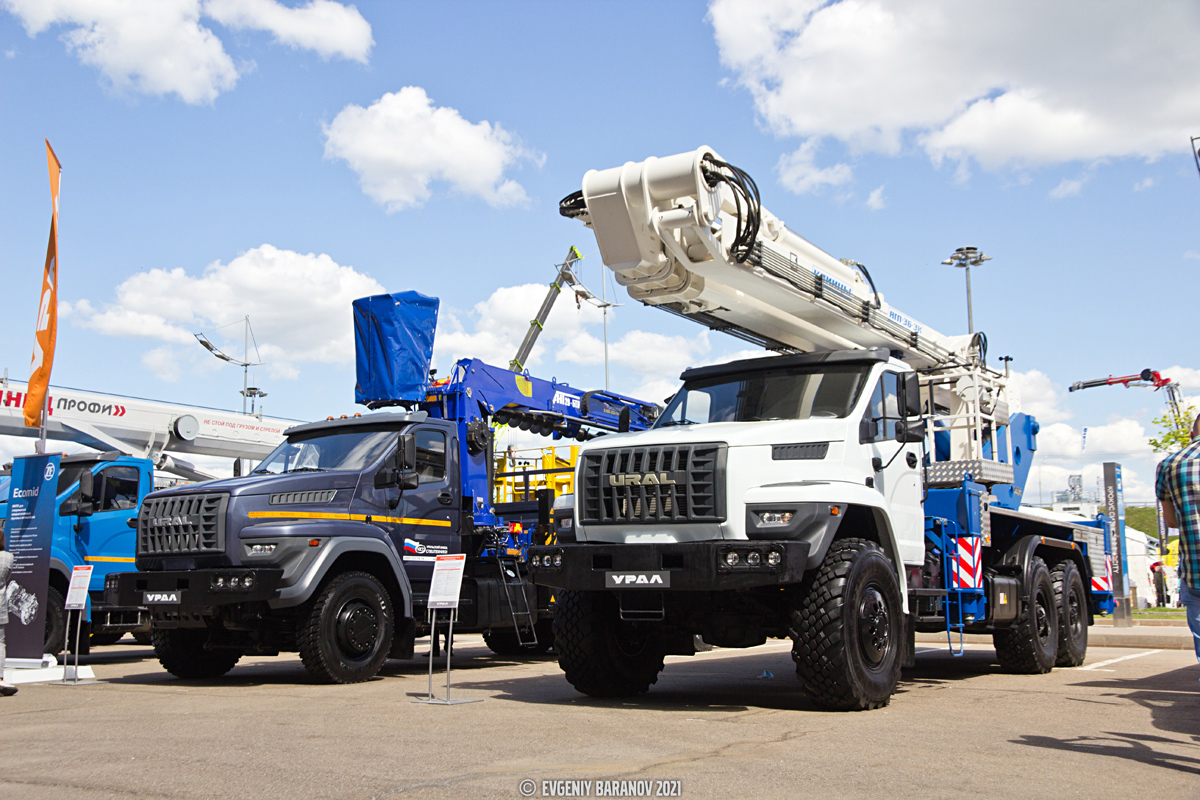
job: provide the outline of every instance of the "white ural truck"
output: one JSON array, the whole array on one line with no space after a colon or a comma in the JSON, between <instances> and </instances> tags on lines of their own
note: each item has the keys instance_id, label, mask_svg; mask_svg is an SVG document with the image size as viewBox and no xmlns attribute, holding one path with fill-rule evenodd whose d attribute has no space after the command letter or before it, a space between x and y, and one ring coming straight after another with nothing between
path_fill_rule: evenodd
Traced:
<instances>
[{"instance_id":1,"label":"white ural truck","mask_svg":"<svg viewBox=\"0 0 1200 800\"><path fill-rule=\"evenodd\" d=\"M750 176L703 149L586 174L582 190L562 200L561 212L593 227L604 262L634 298L774 350L778 355L692 369L651 430L594 439L579 452L572 524L559 518L556 543L529 550L532 577L555 591L555 646L568 681L589 696L632 696L650 689L669 654L692 654L697 638L720 647L748 647L789 636L802 688L821 706L838 709L872 709L888 704L903 666L913 665L915 631L944 631L958 653L964 632L990 632L1003 667L1031 674L1083 663L1092 618L1112 609L1110 549L1103 516L1090 525L1063 524L1020 509L1022 491L1036 445L1037 421L1010 408L1005 373L987 367L984 336L944 337L887 305L862 265L837 260L794 233L761 206Z\"/></svg>"}]
</instances>

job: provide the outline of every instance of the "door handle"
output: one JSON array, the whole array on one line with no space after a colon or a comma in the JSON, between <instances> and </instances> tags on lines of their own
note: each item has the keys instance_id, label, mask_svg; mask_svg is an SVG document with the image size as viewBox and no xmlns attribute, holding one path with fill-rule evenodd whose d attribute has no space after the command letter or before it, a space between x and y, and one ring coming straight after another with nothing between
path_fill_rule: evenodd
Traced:
<instances>
[{"instance_id":1,"label":"door handle","mask_svg":"<svg viewBox=\"0 0 1200 800\"><path fill-rule=\"evenodd\" d=\"M450 505L453 501L453 497L451 493L447 491L444 491L438 494L437 498L439 502L444 505Z\"/></svg>"},{"instance_id":2,"label":"door handle","mask_svg":"<svg viewBox=\"0 0 1200 800\"><path fill-rule=\"evenodd\" d=\"M918 461L916 454L912 452L906 453L906 462L910 468L916 468Z\"/></svg>"}]
</instances>

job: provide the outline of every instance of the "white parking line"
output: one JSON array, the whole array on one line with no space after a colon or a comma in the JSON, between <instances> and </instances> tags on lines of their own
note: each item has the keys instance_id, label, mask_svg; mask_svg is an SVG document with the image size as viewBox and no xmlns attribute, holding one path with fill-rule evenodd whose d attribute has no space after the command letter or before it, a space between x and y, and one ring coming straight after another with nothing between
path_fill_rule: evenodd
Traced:
<instances>
[{"instance_id":1,"label":"white parking line","mask_svg":"<svg viewBox=\"0 0 1200 800\"><path fill-rule=\"evenodd\" d=\"M1096 670L1110 665L1129 660L1162 652L1161 650L1149 650L1120 657L1077 668L1079 671L1085 671ZM1106 672L1112 670L1102 670Z\"/></svg>"}]
</instances>

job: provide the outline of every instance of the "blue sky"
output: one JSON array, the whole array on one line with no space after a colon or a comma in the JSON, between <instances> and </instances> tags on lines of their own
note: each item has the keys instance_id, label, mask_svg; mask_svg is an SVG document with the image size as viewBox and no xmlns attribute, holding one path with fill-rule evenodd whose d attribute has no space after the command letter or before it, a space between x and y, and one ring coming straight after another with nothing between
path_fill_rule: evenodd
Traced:
<instances>
[{"instance_id":1,"label":"blue sky","mask_svg":"<svg viewBox=\"0 0 1200 800\"><path fill-rule=\"evenodd\" d=\"M1186 137L1200 134L1197 39L1200 13L1191 3L1159 3L1154 11L1064 3L1047 13L1040 4L730 2L434 3L226 0L125 3L77 0L0 0L0 270L7 302L0 318L0 366L26 379L50 209L42 138L49 138L62 161L60 298L63 303L54 384L230 408L240 407L240 375L188 339L250 314L267 364L257 374L269 414L304 419L354 411L349 299L376 291L414 289L443 299L437 365L444 371L460 355L507 363L558 262L573 243L587 255L580 276L597 292L603 271L591 232L557 214L557 200L579 187L583 172L709 145L757 178L765 206L822 248L867 264L888 302L946 334L966 331L962 273L939 263L959 245L977 245L994 258L973 274L976 326L988 332L992 356L1013 355L1027 405L1043 421L1042 483L1047 494L1081 468L1089 488L1104 459L1126 463L1132 499L1147 499L1154 461L1144 441L1165 398L1147 389L1064 391L1075 380L1158 368L1200 396L1189 281L1200 264L1200 183ZM661 400L682 367L739 353L742 343L629 303L611 317L613 389ZM598 315L564 300L556 311L531 369L590 388L603 384ZM27 445L6 440L1 455L20 453ZM1087 453L1078 453L1081 428L1089 427Z\"/></svg>"}]
</instances>

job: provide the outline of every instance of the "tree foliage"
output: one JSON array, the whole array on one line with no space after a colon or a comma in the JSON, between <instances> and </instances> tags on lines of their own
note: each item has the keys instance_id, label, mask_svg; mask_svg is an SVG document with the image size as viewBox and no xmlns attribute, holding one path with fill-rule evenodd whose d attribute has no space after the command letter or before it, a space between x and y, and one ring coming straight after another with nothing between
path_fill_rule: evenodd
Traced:
<instances>
[{"instance_id":1,"label":"tree foliage","mask_svg":"<svg viewBox=\"0 0 1200 800\"><path fill-rule=\"evenodd\" d=\"M1196 418L1197 409L1189 404L1179 417L1169 410L1152 421L1159 433L1158 437L1151 437L1148 442L1155 452L1170 454L1182 449L1190 443L1190 435L1191 421Z\"/></svg>"}]
</instances>

